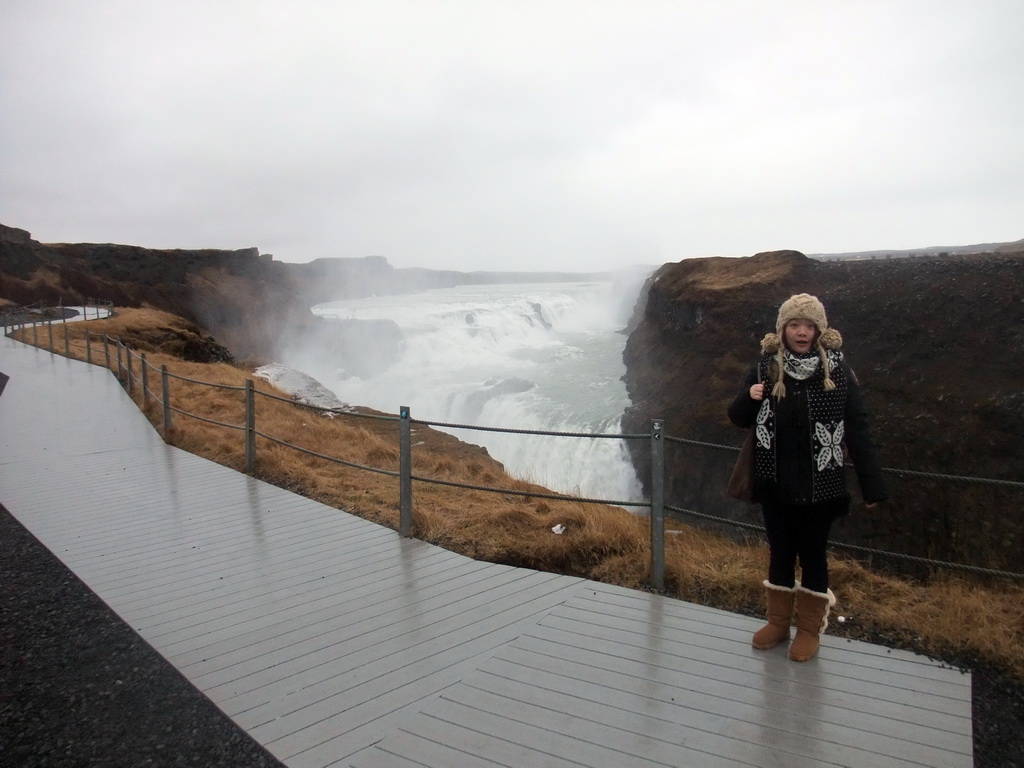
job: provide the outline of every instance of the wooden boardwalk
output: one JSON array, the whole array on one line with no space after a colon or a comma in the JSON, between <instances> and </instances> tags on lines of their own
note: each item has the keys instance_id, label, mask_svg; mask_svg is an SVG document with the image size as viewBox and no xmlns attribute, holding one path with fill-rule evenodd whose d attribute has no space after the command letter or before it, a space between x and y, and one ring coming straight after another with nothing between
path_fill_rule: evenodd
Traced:
<instances>
[{"instance_id":1,"label":"wooden boardwalk","mask_svg":"<svg viewBox=\"0 0 1024 768\"><path fill-rule=\"evenodd\" d=\"M968 767L972 762L971 677L912 654L826 636L818 658L802 665L787 661L785 648L759 653L748 645L755 619L653 595L567 577L471 560L267 484L164 444L109 372L0 337L0 371L11 377L0 399L0 503L230 717L289 766L417 767L652 766L907 766Z\"/></svg>"}]
</instances>

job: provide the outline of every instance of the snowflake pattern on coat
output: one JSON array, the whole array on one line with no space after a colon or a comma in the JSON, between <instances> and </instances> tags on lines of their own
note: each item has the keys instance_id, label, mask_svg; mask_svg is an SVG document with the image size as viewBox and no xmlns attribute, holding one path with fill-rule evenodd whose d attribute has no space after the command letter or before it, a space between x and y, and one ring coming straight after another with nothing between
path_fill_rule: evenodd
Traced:
<instances>
[{"instance_id":1,"label":"snowflake pattern on coat","mask_svg":"<svg viewBox=\"0 0 1024 768\"><path fill-rule=\"evenodd\" d=\"M755 427L755 432L758 443L765 449L771 449L772 432L770 427L771 407L771 398L767 397L763 399L761 408L759 410Z\"/></svg>"},{"instance_id":2,"label":"snowflake pattern on coat","mask_svg":"<svg viewBox=\"0 0 1024 768\"><path fill-rule=\"evenodd\" d=\"M814 431L815 445L815 450L817 457L817 470L820 472L831 467L842 467L843 463L842 443L844 435L844 422L840 421L838 424L834 424L832 429L820 422L816 422Z\"/></svg>"},{"instance_id":3,"label":"snowflake pattern on coat","mask_svg":"<svg viewBox=\"0 0 1024 768\"><path fill-rule=\"evenodd\" d=\"M844 422L847 388L845 373L842 364L845 358L840 350L827 350L827 362L836 389L829 391L823 390L821 373L812 377L806 390L810 435L812 486L809 490L812 503L838 498L847 494L842 443L845 436ZM755 474L758 478L775 481L777 470L776 404L771 396L762 401L754 426L755 444ZM765 354L758 365L759 381L769 381L775 379L770 374L774 359L773 355Z\"/></svg>"}]
</instances>

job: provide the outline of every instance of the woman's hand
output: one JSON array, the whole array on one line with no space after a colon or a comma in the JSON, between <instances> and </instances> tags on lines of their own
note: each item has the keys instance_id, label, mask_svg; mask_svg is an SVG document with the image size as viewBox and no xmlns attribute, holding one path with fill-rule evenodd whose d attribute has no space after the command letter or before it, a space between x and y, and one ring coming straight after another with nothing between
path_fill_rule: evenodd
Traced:
<instances>
[{"instance_id":1,"label":"woman's hand","mask_svg":"<svg viewBox=\"0 0 1024 768\"><path fill-rule=\"evenodd\" d=\"M762 382L753 385L750 387L749 394L751 398L756 401L760 401L764 399L766 393L767 385Z\"/></svg>"}]
</instances>

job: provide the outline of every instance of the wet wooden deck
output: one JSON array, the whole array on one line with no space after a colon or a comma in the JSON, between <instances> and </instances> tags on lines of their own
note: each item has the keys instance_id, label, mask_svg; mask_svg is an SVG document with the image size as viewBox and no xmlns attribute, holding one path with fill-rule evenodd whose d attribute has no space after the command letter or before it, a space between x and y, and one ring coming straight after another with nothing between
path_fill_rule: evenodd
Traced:
<instances>
[{"instance_id":1,"label":"wet wooden deck","mask_svg":"<svg viewBox=\"0 0 1024 768\"><path fill-rule=\"evenodd\" d=\"M352 766L360 768L507 766L807 766L972 766L971 677L911 654L826 636L818 658L804 665L788 662L784 648L757 653L748 642L759 621L694 604L568 577L473 561L166 446L108 371L0 338L0 371L11 377L0 399L0 503L225 712L289 766Z\"/></svg>"}]
</instances>

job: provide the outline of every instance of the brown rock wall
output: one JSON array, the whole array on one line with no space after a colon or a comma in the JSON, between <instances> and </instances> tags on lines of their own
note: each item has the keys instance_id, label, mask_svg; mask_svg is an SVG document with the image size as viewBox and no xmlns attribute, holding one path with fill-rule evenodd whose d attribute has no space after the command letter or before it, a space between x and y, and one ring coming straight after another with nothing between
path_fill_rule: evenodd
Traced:
<instances>
[{"instance_id":1,"label":"brown rock wall","mask_svg":"<svg viewBox=\"0 0 1024 768\"><path fill-rule=\"evenodd\" d=\"M1019 449L1024 423L1024 257L1004 254L827 262L810 259L791 250L738 259L694 259L664 266L651 277L632 321L625 351L626 381L632 404L625 415L624 431L647 431L651 417L664 417L669 435L737 446L743 435L729 423L725 411L757 357L761 337L774 329L779 304L799 291L817 295L825 304L830 324L843 334L846 354L862 384L885 467L1023 481L1024 453ZM867 546L1000 568L1017 569L1024 552L1024 492L971 483L889 476L893 501L874 512L857 511L837 527L838 538ZM724 498L722 493L735 453L670 444L668 454L672 463L667 484L668 504L758 522L758 511ZM649 477L649 457L643 442L629 442L642 477Z\"/></svg>"},{"instance_id":2,"label":"brown rock wall","mask_svg":"<svg viewBox=\"0 0 1024 768\"><path fill-rule=\"evenodd\" d=\"M200 325L241 357L273 357L277 344L317 325L309 307L319 302L361 294L368 285L378 290L394 272L383 258L321 260L310 264L282 264L252 248L233 250L161 250L114 244L45 244L34 241L26 231L0 225L0 296L16 304L45 303L71 305L96 297L127 307L147 306L167 311Z\"/></svg>"}]
</instances>

